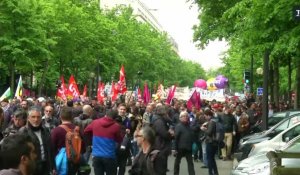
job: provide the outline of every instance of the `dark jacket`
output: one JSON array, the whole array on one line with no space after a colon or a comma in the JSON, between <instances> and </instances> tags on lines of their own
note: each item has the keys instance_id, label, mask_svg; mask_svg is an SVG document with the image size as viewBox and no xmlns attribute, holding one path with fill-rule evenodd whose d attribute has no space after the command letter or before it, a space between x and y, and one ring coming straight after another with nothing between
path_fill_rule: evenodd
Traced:
<instances>
[{"instance_id":1,"label":"dark jacket","mask_svg":"<svg viewBox=\"0 0 300 175\"><path fill-rule=\"evenodd\" d=\"M40 175L40 172L42 172L45 174L47 173L45 172L50 172L55 169L54 157L52 148L51 144L51 140L50 133L47 128L41 127L41 136L43 144L45 156L45 160L42 160L41 153L41 147L39 139L36 135L33 130L29 128L30 127L26 125L19 130L19 132L27 134L33 139L34 144L37 154L37 171ZM39 169L43 161L44 162L45 162L47 166L47 169L42 169L44 170Z\"/></svg>"},{"instance_id":2,"label":"dark jacket","mask_svg":"<svg viewBox=\"0 0 300 175\"><path fill-rule=\"evenodd\" d=\"M235 117L231 114L225 114L221 117L222 119L222 120L224 127L225 133L232 133L234 130L236 133L237 129L237 123Z\"/></svg>"},{"instance_id":3,"label":"dark jacket","mask_svg":"<svg viewBox=\"0 0 300 175\"><path fill-rule=\"evenodd\" d=\"M181 122L180 123L176 125L175 130L175 150L183 150L192 151L193 137L193 132L188 123L186 124L185 124Z\"/></svg>"},{"instance_id":4,"label":"dark jacket","mask_svg":"<svg viewBox=\"0 0 300 175\"><path fill-rule=\"evenodd\" d=\"M161 166L162 159L161 158L160 151L153 148L151 148L149 152L150 153L145 154L141 151L138 153L133 162L132 168L128 171L129 175L161 175L165 174L165 172L163 168Z\"/></svg>"},{"instance_id":5,"label":"dark jacket","mask_svg":"<svg viewBox=\"0 0 300 175\"><path fill-rule=\"evenodd\" d=\"M214 138L216 135L216 122L211 119L207 124L207 130L205 132L206 137L205 140L206 143L213 143Z\"/></svg>"},{"instance_id":6,"label":"dark jacket","mask_svg":"<svg viewBox=\"0 0 300 175\"><path fill-rule=\"evenodd\" d=\"M153 126L152 126L156 134L155 141L155 143L154 148L160 150L164 150L170 148L171 140L171 134L168 132L169 128L167 121L163 118L164 117L159 116L153 121Z\"/></svg>"}]
</instances>

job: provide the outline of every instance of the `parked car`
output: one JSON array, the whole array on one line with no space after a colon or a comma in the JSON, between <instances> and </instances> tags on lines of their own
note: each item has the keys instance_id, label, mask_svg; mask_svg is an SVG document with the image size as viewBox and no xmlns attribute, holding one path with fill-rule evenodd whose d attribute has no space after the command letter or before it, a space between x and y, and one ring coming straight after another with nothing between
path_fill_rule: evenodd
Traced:
<instances>
[{"instance_id":1,"label":"parked car","mask_svg":"<svg viewBox=\"0 0 300 175\"><path fill-rule=\"evenodd\" d=\"M261 153L263 154L258 154L254 156L252 156L241 161L239 163L236 167L234 167L231 173L233 175L270 175L270 162L266 155L266 153ZM288 142L287 144L279 149L281 151L287 152L300 153L300 136L297 136L297 137ZM300 166L300 158L298 159L293 158L290 159L286 158L282 158L282 166L289 168L295 167L299 168Z\"/></svg>"},{"instance_id":2,"label":"parked car","mask_svg":"<svg viewBox=\"0 0 300 175\"><path fill-rule=\"evenodd\" d=\"M294 114L300 113L300 111L298 110L289 110L287 111L274 113L273 115L268 118L268 128L270 128L278 123L285 118L286 118Z\"/></svg>"},{"instance_id":3,"label":"parked car","mask_svg":"<svg viewBox=\"0 0 300 175\"><path fill-rule=\"evenodd\" d=\"M254 144L248 156L249 157L260 153L264 153L269 151L278 149L286 144L286 143L299 135L300 135L300 122L298 122L298 123L291 127L283 131L271 139L270 140L266 140L262 142Z\"/></svg>"},{"instance_id":4,"label":"parked car","mask_svg":"<svg viewBox=\"0 0 300 175\"><path fill-rule=\"evenodd\" d=\"M237 152L237 153L234 154L237 160L239 161L244 159L248 157L249 152L250 152L253 145L254 144L267 140L271 139L284 130L290 127L299 122L300 122L300 113L296 113L285 118L278 123L277 124L266 131L249 135L244 137L240 139L239 148Z\"/></svg>"}]
</instances>

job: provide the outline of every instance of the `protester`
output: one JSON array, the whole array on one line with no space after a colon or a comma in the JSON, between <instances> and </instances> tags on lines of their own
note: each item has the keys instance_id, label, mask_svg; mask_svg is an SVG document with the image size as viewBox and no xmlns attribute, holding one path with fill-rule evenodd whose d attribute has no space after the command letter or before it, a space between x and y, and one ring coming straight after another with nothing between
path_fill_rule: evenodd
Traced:
<instances>
[{"instance_id":1,"label":"protester","mask_svg":"<svg viewBox=\"0 0 300 175\"><path fill-rule=\"evenodd\" d=\"M0 163L0 169L3 169L0 171L0 175L30 175L34 173L36 168L37 162L36 163L37 156L35 147L34 142L30 136L25 134L23 134L17 133L19 134L12 135L5 138L1 146Z\"/></svg>"},{"instance_id":2,"label":"protester","mask_svg":"<svg viewBox=\"0 0 300 175\"><path fill-rule=\"evenodd\" d=\"M60 122L57 118L53 116L54 108L52 106L48 105L46 107L45 105L44 112L44 116L42 118L42 122L43 126L49 130L50 133L52 129L58 126Z\"/></svg>"},{"instance_id":3,"label":"protester","mask_svg":"<svg viewBox=\"0 0 300 175\"><path fill-rule=\"evenodd\" d=\"M129 175L160 175L165 174L165 171L161 163L162 160L160 155L159 150L154 149L153 144L154 146L155 138L155 134L154 130L150 127L149 126L145 126L138 130L136 131L134 137L136 138L137 144L141 149L135 158L133 162L132 168L129 171Z\"/></svg>"},{"instance_id":4,"label":"protester","mask_svg":"<svg viewBox=\"0 0 300 175\"><path fill-rule=\"evenodd\" d=\"M42 121L41 110L37 107L34 106L29 109L28 114L27 124L19 130L19 132L27 134L31 137L34 143L35 148L37 152L37 168L34 174L37 175L48 175L53 172L55 168L54 165L54 160L53 153L51 149L51 140L49 131L42 126Z\"/></svg>"},{"instance_id":5,"label":"protester","mask_svg":"<svg viewBox=\"0 0 300 175\"><path fill-rule=\"evenodd\" d=\"M174 130L172 130L169 126L171 121L169 117L167 116L167 112L166 107L162 105L158 105L156 108L155 116L156 116L153 122L153 128L156 134L154 148L160 150L160 152L162 156L162 160L161 162L164 172L165 175L168 169L167 167L168 165L168 157L171 151L171 142L172 138L174 135Z\"/></svg>"},{"instance_id":6,"label":"protester","mask_svg":"<svg viewBox=\"0 0 300 175\"><path fill-rule=\"evenodd\" d=\"M55 128L51 131L51 142L53 146L54 154L56 156L61 148L66 147L66 137L67 131L62 127L66 127L72 130L74 130L76 126L72 123L73 119L72 114L72 108L66 106L61 108L60 117L61 121L63 126L59 126ZM68 162L68 175L72 175L77 173L76 172L78 171L80 165L79 164L75 164L71 162ZM81 148L85 148L84 147L84 142L82 142ZM81 152L82 153L86 150L84 149L82 149Z\"/></svg>"},{"instance_id":7,"label":"protester","mask_svg":"<svg viewBox=\"0 0 300 175\"><path fill-rule=\"evenodd\" d=\"M202 130L205 132L206 136L205 140L206 146L206 154L207 158L208 168L209 175L218 175L218 171L216 162L215 157L215 155L218 149L218 145L214 140L215 135L216 137L216 124L213 120L212 122L213 114L210 109L206 109L204 112L204 115L207 121L208 121L207 124L203 124L201 127L201 131Z\"/></svg>"},{"instance_id":8,"label":"protester","mask_svg":"<svg viewBox=\"0 0 300 175\"><path fill-rule=\"evenodd\" d=\"M26 111L22 109L17 109L19 110L15 111L12 117L12 121L9 127L6 128L3 132L3 136L6 137L10 135L15 134L19 131L20 128L26 125L27 117L28 116L27 111Z\"/></svg>"},{"instance_id":9,"label":"protester","mask_svg":"<svg viewBox=\"0 0 300 175\"><path fill-rule=\"evenodd\" d=\"M188 171L189 175L195 175L195 173L192 155L192 149L194 133L193 132L189 125L189 117L188 112L185 111L181 112L179 117L180 121L180 123L176 125L175 130L175 144L176 156L174 166L174 175L179 175L180 169L180 164L182 157L186 157L188 167Z\"/></svg>"},{"instance_id":10,"label":"protester","mask_svg":"<svg viewBox=\"0 0 300 175\"><path fill-rule=\"evenodd\" d=\"M94 171L95 175L102 175L106 172L106 175L116 175L117 173L116 147L122 142L121 129L120 125L114 120L117 116L117 112L112 110L108 110L105 117L98 119L94 120L91 124L89 124L83 132L87 135L92 136L93 141L92 142L93 149L92 150Z\"/></svg>"}]
</instances>

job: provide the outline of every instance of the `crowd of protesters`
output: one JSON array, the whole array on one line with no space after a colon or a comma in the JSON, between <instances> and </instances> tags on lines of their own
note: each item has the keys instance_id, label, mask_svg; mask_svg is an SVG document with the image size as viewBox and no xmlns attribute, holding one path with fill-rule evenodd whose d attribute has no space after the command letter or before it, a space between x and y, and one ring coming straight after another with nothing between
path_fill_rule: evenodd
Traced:
<instances>
[{"instance_id":1,"label":"crowd of protesters","mask_svg":"<svg viewBox=\"0 0 300 175\"><path fill-rule=\"evenodd\" d=\"M44 175L56 174L55 158L61 148L65 146L66 131L64 127L72 129L79 127L82 143L82 155L83 161L87 162L91 159L95 174L124 175L126 171L133 175L164 175L169 171L168 158L172 153L175 157L174 174L179 174L181 158L186 157L189 175L195 175L194 163L202 162L202 168L207 168L210 175L218 175L218 170L214 155L225 161L232 159L232 153L237 149L240 138L248 134L261 123L261 105L251 97L244 101L231 101L223 103L214 101L202 101L201 107L194 106L189 110L185 101L173 99L171 104L167 104L163 101L155 101L145 104L139 101L131 100L126 103L121 98L113 102L107 100L103 104L99 104L96 98L84 101L76 100L63 103L50 99L39 100L35 99L27 100L15 99L11 100L5 99L1 100L0 117L0 137L1 143L0 174ZM215 118L223 124L225 132L225 147L221 148L214 144L213 139L216 132ZM77 174L80 165L68 163L68 174ZM278 111L285 110L286 105L282 104L278 107ZM270 111L276 112L276 108L270 103ZM127 166L131 166L128 171Z\"/></svg>"}]
</instances>

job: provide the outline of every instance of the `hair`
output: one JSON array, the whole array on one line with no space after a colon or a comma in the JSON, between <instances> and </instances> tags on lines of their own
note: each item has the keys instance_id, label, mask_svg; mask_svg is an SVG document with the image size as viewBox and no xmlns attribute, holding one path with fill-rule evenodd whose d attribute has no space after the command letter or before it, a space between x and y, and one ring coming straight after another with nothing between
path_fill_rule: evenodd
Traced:
<instances>
[{"instance_id":1,"label":"hair","mask_svg":"<svg viewBox=\"0 0 300 175\"><path fill-rule=\"evenodd\" d=\"M61 120L70 121L74 120L73 119L73 112L72 107L65 106L63 107L62 108L60 112L60 116Z\"/></svg>"},{"instance_id":2,"label":"hair","mask_svg":"<svg viewBox=\"0 0 300 175\"><path fill-rule=\"evenodd\" d=\"M165 116L167 114L167 110L165 106L161 105L160 105L156 107L155 112L157 115L161 116Z\"/></svg>"},{"instance_id":3,"label":"hair","mask_svg":"<svg viewBox=\"0 0 300 175\"><path fill-rule=\"evenodd\" d=\"M187 115L188 117L188 112L184 111L180 113L179 117L181 118L182 116Z\"/></svg>"},{"instance_id":4,"label":"hair","mask_svg":"<svg viewBox=\"0 0 300 175\"><path fill-rule=\"evenodd\" d=\"M106 111L106 116L112 118L112 119L116 119L118 116L118 112L115 110L110 109Z\"/></svg>"},{"instance_id":5,"label":"hair","mask_svg":"<svg viewBox=\"0 0 300 175\"><path fill-rule=\"evenodd\" d=\"M33 142L30 136L26 134L22 133L18 133L9 136L3 139L3 143L1 145L1 154L0 160L1 168L3 169L7 169L12 168L17 169L20 163L21 159L22 156L27 155L25 156L30 156L31 149L33 149L27 144L29 143L33 143Z\"/></svg>"},{"instance_id":6,"label":"hair","mask_svg":"<svg viewBox=\"0 0 300 175\"><path fill-rule=\"evenodd\" d=\"M67 103L68 108L69 107L73 107L73 101L72 100L68 100Z\"/></svg>"},{"instance_id":7,"label":"hair","mask_svg":"<svg viewBox=\"0 0 300 175\"><path fill-rule=\"evenodd\" d=\"M204 114L209 116L213 116L213 112L209 109L206 109L204 112Z\"/></svg>"},{"instance_id":8,"label":"hair","mask_svg":"<svg viewBox=\"0 0 300 175\"><path fill-rule=\"evenodd\" d=\"M26 120L27 120L28 114L24 109L20 109L20 108L16 110L13 114L14 117L16 118L20 118Z\"/></svg>"},{"instance_id":9,"label":"hair","mask_svg":"<svg viewBox=\"0 0 300 175\"><path fill-rule=\"evenodd\" d=\"M32 112L39 112L41 115L41 108L37 106L34 106L30 107L30 108L28 112L28 116L31 116Z\"/></svg>"},{"instance_id":10,"label":"hair","mask_svg":"<svg viewBox=\"0 0 300 175\"><path fill-rule=\"evenodd\" d=\"M149 126L145 126L143 127L142 128L142 132L144 139L148 141L150 144L151 145L153 145L155 141L155 131Z\"/></svg>"}]
</instances>

